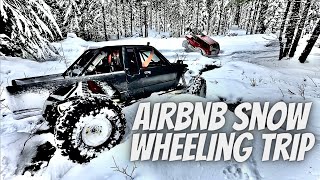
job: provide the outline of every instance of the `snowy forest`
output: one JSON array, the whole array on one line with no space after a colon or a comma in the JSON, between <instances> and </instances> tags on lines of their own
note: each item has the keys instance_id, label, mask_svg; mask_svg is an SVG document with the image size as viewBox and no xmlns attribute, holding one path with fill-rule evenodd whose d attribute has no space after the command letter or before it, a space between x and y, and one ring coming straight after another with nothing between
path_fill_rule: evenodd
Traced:
<instances>
[{"instance_id":1,"label":"snowy forest","mask_svg":"<svg viewBox=\"0 0 320 180\"><path fill-rule=\"evenodd\" d=\"M0 21L1 26L0 33L0 54L36 59L38 61L53 60L59 57L57 51L48 42L58 41L66 37L67 33L72 32L83 39L89 41L105 41L129 37L148 37L148 31L152 30L156 32L168 32L170 37L182 37L187 29L191 29L200 32L204 31L209 35L230 35L229 30L232 25L236 25L240 28L246 30L246 34L255 34L276 33L279 39L280 48L279 59L286 56L293 56L300 38L306 34L313 34L304 54L300 61L304 62L308 53L314 45L319 33L320 2L316 0L220 0L105 0L36 0L32 1L24 0L1 0L0 5L1 14Z\"/></svg>"}]
</instances>

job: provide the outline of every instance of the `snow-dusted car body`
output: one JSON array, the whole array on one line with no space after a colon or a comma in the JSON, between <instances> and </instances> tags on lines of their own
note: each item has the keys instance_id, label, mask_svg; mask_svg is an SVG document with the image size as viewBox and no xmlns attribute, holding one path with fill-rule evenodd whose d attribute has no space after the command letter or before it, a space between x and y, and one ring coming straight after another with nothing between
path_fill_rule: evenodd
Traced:
<instances>
[{"instance_id":1,"label":"snow-dusted car body","mask_svg":"<svg viewBox=\"0 0 320 180\"><path fill-rule=\"evenodd\" d=\"M191 34L185 36L186 40L183 41L183 47L186 48L187 51L199 51L202 55L210 57L210 56L214 56L218 55L220 51L220 47L219 43L214 40L208 36L204 35L197 35Z\"/></svg>"},{"instance_id":2,"label":"snow-dusted car body","mask_svg":"<svg viewBox=\"0 0 320 180\"><path fill-rule=\"evenodd\" d=\"M13 80L12 85L6 88L10 95L10 109L17 115L32 113L37 110L41 111L49 126L48 131L54 133L56 139L57 147L61 149L62 155L68 156L73 162L84 163L89 161L102 151L110 149L120 143L125 133L126 121L121 106L125 106L133 100L148 96L155 92L173 90L180 90L197 95L204 96L206 92L205 80L199 76L193 77L190 81L188 86L183 75L187 70L187 66L183 62L178 60L177 63L171 63L158 51L154 47L147 45L125 45L123 46L108 46L100 48L86 50L64 73L44 76L33 77ZM42 163L35 162L34 165L37 166ZM36 98L40 100L35 101Z\"/></svg>"},{"instance_id":3,"label":"snow-dusted car body","mask_svg":"<svg viewBox=\"0 0 320 180\"><path fill-rule=\"evenodd\" d=\"M171 63L158 51L153 46L134 45L128 46L111 46L95 49L90 49L85 51L64 73L58 74L18 79L12 81L12 86L7 86L7 91L12 95L16 95L15 100L19 101L24 94L33 93L44 100L49 97L52 100L56 99L60 101L69 97L73 94L70 92L76 90L74 85L81 82L83 86L87 87L90 93L99 94L109 93L108 95L121 101L126 101L139 98L155 92L167 90L174 88L178 85L179 80L186 70L187 66L180 61L177 63ZM109 53L114 50L119 52L120 65L117 70L103 72L98 72L92 69L94 62L103 51ZM36 107L30 107L27 99L24 103L11 103L11 110L16 111L32 108L42 108L43 104L36 103ZM154 53L153 58L147 67L142 67L143 60L150 52ZM105 90L102 88L110 88ZM34 100L31 104L35 104Z\"/></svg>"}]
</instances>

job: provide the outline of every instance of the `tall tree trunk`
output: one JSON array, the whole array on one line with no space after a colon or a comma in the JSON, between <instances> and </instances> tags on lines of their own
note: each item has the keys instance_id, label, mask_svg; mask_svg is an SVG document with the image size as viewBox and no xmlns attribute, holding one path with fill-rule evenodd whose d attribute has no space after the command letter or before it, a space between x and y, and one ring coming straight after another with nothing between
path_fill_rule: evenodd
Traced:
<instances>
[{"instance_id":1,"label":"tall tree trunk","mask_svg":"<svg viewBox=\"0 0 320 180\"><path fill-rule=\"evenodd\" d=\"M164 15L163 20L163 30L164 28L163 32L167 32L167 15L168 17L167 12L168 0L165 0L164 8L164 12L163 17Z\"/></svg>"},{"instance_id":2,"label":"tall tree trunk","mask_svg":"<svg viewBox=\"0 0 320 180\"><path fill-rule=\"evenodd\" d=\"M210 25L212 24L210 24L212 17L212 5L213 7L212 2L213 4L212 0L207 0L206 2L206 6L208 15L207 24L207 31L208 35L211 34L210 31Z\"/></svg>"},{"instance_id":3,"label":"tall tree trunk","mask_svg":"<svg viewBox=\"0 0 320 180\"><path fill-rule=\"evenodd\" d=\"M257 21L257 17L260 4L260 1L262 0L256 0L255 3L255 8L253 17L250 31L250 34L253 34L254 32Z\"/></svg>"},{"instance_id":4,"label":"tall tree trunk","mask_svg":"<svg viewBox=\"0 0 320 180\"><path fill-rule=\"evenodd\" d=\"M156 0L155 4L156 4L155 8L156 14L156 31L159 32L160 32L159 21L159 15L158 17L159 11L159 5L158 0Z\"/></svg>"},{"instance_id":5,"label":"tall tree trunk","mask_svg":"<svg viewBox=\"0 0 320 180\"><path fill-rule=\"evenodd\" d=\"M299 42L305 23L308 13L309 10L311 5L311 0L307 0L303 13L298 26L298 30L297 32L293 43L289 54L289 57L293 57L294 55Z\"/></svg>"},{"instance_id":6,"label":"tall tree trunk","mask_svg":"<svg viewBox=\"0 0 320 180\"><path fill-rule=\"evenodd\" d=\"M285 12L283 18L280 29L279 40L280 45L279 60L280 60L284 57L283 54L283 48L284 44L282 39L283 37L284 28L285 26L288 14L291 4L292 0L288 0Z\"/></svg>"},{"instance_id":7,"label":"tall tree trunk","mask_svg":"<svg viewBox=\"0 0 320 180\"><path fill-rule=\"evenodd\" d=\"M299 17L299 11L301 3L301 0L295 0L293 6L292 10L292 14L289 21L289 24L286 31L286 39L287 39L285 47L283 54L284 57L287 56L291 46L295 31L297 26L297 22Z\"/></svg>"},{"instance_id":8,"label":"tall tree trunk","mask_svg":"<svg viewBox=\"0 0 320 180\"><path fill-rule=\"evenodd\" d=\"M196 18L196 26L198 32L199 20L199 13L200 5L200 1L197 1L197 5Z\"/></svg>"},{"instance_id":9,"label":"tall tree trunk","mask_svg":"<svg viewBox=\"0 0 320 180\"><path fill-rule=\"evenodd\" d=\"M149 17L150 15L149 21L150 29L153 29L153 8L154 10L153 4L154 3L150 2L151 5L150 9L150 13Z\"/></svg>"},{"instance_id":10,"label":"tall tree trunk","mask_svg":"<svg viewBox=\"0 0 320 180\"><path fill-rule=\"evenodd\" d=\"M138 15L140 15L139 19L140 33L142 37L143 35L143 30L142 15L142 0L139 4L140 14Z\"/></svg>"},{"instance_id":11,"label":"tall tree trunk","mask_svg":"<svg viewBox=\"0 0 320 180\"><path fill-rule=\"evenodd\" d=\"M106 17L105 12L106 14L104 6L105 4L103 0L102 5L102 9L103 21L103 25L104 31L105 41L108 41L107 33L106 26Z\"/></svg>"},{"instance_id":12,"label":"tall tree trunk","mask_svg":"<svg viewBox=\"0 0 320 180\"><path fill-rule=\"evenodd\" d=\"M145 4L144 9L144 22L145 34L144 32L145 37L148 37L148 31L147 16L147 7Z\"/></svg>"},{"instance_id":13,"label":"tall tree trunk","mask_svg":"<svg viewBox=\"0 0 320 180\"><path fill-rule=\"evenodd\" d=\"M256 31L256 33L264 34L267 28L264 22L266 19L266 15L268 7L268 1L261 1L261 5L258 21L258 25Z\"/></svg>"},{"instance_id":14,"label":"tall tree trunk","mask_svg":"<svg viewBox=\"0 0 320 180\"><path fill-rule=\"evenodd\" d=\"M221 32L224 36L226 34L227 22L226 18L227 20L228 9L224 9L223 21L221 29Z\"/></svg>"},{"instance_id":15,"label":"tall tree trunk","mask_svg":"<svg viewBox=\"0 0 320 180\"><path fill-rule=\"evenodd\" d=\"M118 16L119 18L118 5L118 0L114 0L116 1L116 18L117 16L116 20L117 18L116 25L117 35L117 39L120 39L120 33L119 24L119 20Z\"/></svg>"},{"instance_id":16,"label":"tall tree trunk","mask_svg":"<svg viewBox=\"0 0 320 180\"><path fill-rule=\"evenodd\" d=\"M185 16L186 15L182 14L182 22L181 35L184 35L185 31L184 33L185 29Z\"/></svg>"},{"instance_id":17,"label":"tall tree trunk","mask_svg":"<svg viewBox=\"0 0 320 180\"><path fill-rule=\"evenodd\" d=\"M131 0L130 5L130 23L131 37L133 36L133 19L134 21L133 16L133 4L132 6L133 0Z\"/></svg>"},{"instance_id":18,"label":"tall tree trunk","mask_svg":"<svg viewBox=\"0 0 320 180\"><path fill-rule=\"evenodd\" d=\"M308 43L304 50L299 58L299 61L302 63L304 63L306 60L311 51L315 44L319 36L320 32L320 19L319 19L315 28L309 41L308 42Z\"/></svg>"},{"instance_id":19,"label":"tall tree trunk","mask_svg":"<svg viewBox=\"0 0 320 180\"><path fill-rule=\"evenodd\" d=\"M207 25L207 31L208 35L211 34L210 31L210 23L212 16L211 12L208 12L208 16Z\"/></svg>"},{"instance_id":20,"label":"tall tree trunk","mask_svg":"<svg viewBox=\"0 0 320 180\"><path fill-rule=\"evenodd\" d=\"M248 36L250 29L251 25L253 22L253 16L252 18L253 14L254 1L252 0L252 3L251 3L249 16L247 22L248 20L246 27L246 33Z\"/></svg>"},{"instance_id":21,"label":"tall tree trunk","mask_svg":"<svg viewBox=\"0 0 320 180\"><path fill-rule=\"evenodd\" d=\"M213 13L214 12L212 22L211 20L213 28L211 30L212 33L214 33L215 29L214 27L217 19L217 15L215 14L218 12L214 11L215 9L213 9Z\"/></svg>"},{"instance_id":22,"label":"tall tree trunk","mask_svg":"<svg viewBox=\"0 0 320 180\"><path fill-rule=\"evenodd\" d=\"M241 7L239 2L236 3L236 8L235 21L235 25L239 26L241 12L239 11L241 11Z\"/></svg>"},{"instance_id":23,"label":"tall tree trunk","mask_svg":"<svg viewBox=\"0 0 320 180\"><path fill-rule=\"evenodd\" d=\"M220 32L220 29L222 17L224 6L224 0L221 0L220 10L219 19L217 33L218 36Z\"/></svg>"},{"instance_id":24,"label":"tall tree trunk","mask_svg":"<svg viewBox=\"0 0 320 180\"><path fill-rule=\"evenodd\" d=\"M126 22L125 18L126 20L125 11L125 4L123 1L122 6L122 13L123 23L124 37L127 37L127 33Z\"/></svg>"}]
</instances>

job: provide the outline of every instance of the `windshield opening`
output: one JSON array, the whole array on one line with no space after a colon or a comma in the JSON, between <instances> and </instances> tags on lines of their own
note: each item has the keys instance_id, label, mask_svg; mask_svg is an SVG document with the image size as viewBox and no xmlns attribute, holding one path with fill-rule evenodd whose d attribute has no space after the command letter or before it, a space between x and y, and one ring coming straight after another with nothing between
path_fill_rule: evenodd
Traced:
<instances>
[{"instance_id":1,"label":"windshield opening","mask_svg":"<svg viewBox=\"0 0 320 180\"><path fill-rule=\"evenodd\" d=\"M99 51L100 50L87 50L68 68L64 74L70 76L80 76L84 69L91 60L91 59L95 57Z\"/></svg>"}]
</instances>

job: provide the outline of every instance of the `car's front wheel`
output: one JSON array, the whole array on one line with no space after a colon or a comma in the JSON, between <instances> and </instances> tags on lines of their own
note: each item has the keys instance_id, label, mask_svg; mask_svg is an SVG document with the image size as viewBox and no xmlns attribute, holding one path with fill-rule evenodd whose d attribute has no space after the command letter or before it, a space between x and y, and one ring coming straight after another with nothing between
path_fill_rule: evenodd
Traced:
<instances>
[{"instance_id":1,"label":"car's front wheel","mask_svg":"<svg viewBox=\"0 0 320 180\"><path fill-rule=\"evenodd\" d=\"M57 121L55 132L58 148L62 150L62 155L67 156L74 162L81 163L85 163L96 157L100 153L106 150L108 150L120 143L125 133L125 128L126 124L125 119L120 107L114 104L112 100L106 98L96 97L85 97L72 101L70 107L61 114Z\"/></svg>"}]
</instances>

